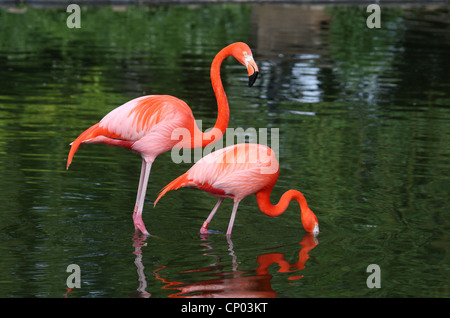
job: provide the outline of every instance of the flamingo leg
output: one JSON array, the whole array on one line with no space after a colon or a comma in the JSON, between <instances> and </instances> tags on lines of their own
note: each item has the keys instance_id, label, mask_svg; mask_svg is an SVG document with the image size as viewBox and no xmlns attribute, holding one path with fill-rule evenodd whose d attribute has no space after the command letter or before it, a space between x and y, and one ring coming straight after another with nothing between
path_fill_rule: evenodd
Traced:
<instances>
[{"instance_id":1,"label":"flamingo leg","mask_svg":"<svg viewBox=\"0 0 450 318\"><path fill-rule=\"evenodd\" d=\"M143 158L142 163L140 175L138 190L136 199L135 210L139 205L139 200L141 196L142 188L143 188L146 168L146 162Z\"/></svg>"},{"instance_id":2,"label":"flamingo leg","mask_svg":"<svg viewBox=\"0 0 450 318\"><path fill-rule=\"evenodd\" d=\"M140 231L144 234L149 236L149 232L146 229L142 217L143 207L145 199L148 182L152 164L152 162L148 162L143 159L142 164L140 177L137 195L136 202L133 214L133 219L136 231Z\"/></svg>"},{"instance_id":3,"label":"flamingo leg","mask_svg":"<svg viewBox=\"0 0 450 318\"><path fill-rule=\"evenodd\" d=\"M226 234L228 237L231 236L232 229L233 227L236 214L237 209L239 204L239 201L234 201L234 203L231 217L230 219L228 228Z\"/></svg>"},{"instance_id":4,"label":"flamingo leg","mask_svg":"<svg viewBox=\"0 0 450 318\"><path fill-rule=\"evenodd\" d=\"M206 220L204 222L201 227L200 232L202 234L208 234L209 232L207 229L208 226L215 214L217 210L222 202L224 198L219 198L218 202L216 204Z\"/></svg>"}]
</instances>

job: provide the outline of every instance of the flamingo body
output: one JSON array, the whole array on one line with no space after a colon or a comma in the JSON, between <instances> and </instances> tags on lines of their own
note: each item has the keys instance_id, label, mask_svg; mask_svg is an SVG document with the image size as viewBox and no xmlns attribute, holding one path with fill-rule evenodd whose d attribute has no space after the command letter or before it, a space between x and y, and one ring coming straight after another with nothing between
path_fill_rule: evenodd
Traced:
<instances>
[{"instance_id":1,"label":"flamingo body","mask_svg":"<svg viewBox=\"0 0 450 318\"><path fill-rule=\"evenodd\" d=\"M267 146L255 144L242 143L240 144L220 149L202 158L185 173L166 186L160 194L155 203L168 191L177 189L181 187L194 187L219 197L236 199L240 200L251 194L253 194L268 186L273 186L277 180L279 168L274 152ZM270 174L261 173L263 169L269 167L273 162L273 167L274 173ZM251 159L251 153L255 155Z\"/></svg>"},{"instance_id":2,"label":"flamingo body","mask_svg":"<svg viewBox=\"0 0 450 318\"><path fill-rule=\"evenodd\" d=\"M186 172L168 184L160 193L154 205L169 191L185 187L193 187L207 192L219 198L218 202L207 219L202 226L200 233L208 233L207 228L214 215L224 198L232 198L234 202L233 211L226 235L230 236L239 202L248 195L256 194L258 206L264 214L274 217L284 213L291 200L295 200L299 203L303 225L306 231L317 234L319 230L317 218L308 206L305 198L299 191L289 190L283 194L278 204L274 205L270 204L270 194L278 179L279 173L279 165L273 150L264 145L244 143L230 146L209 154L201 159Z\"/></svg>"},{"instance_id":3,"label":"flamingo body","mask_svg":"<svg viewBox=\"0 0 450 318\"><path fill-rule=\"evenodd\" d=\"M151 95L137 98L127 102L108 113L100 122L94 125L83 133L72 143L72 147L67 162L67 169L70 165L73 157L79 146L83 143L101 143L113 146L118 146L126 148L138 153L147 161L153 162L158 155L164 152L171 150L180 140L171 140L171 135L174 129L183 127L194 133L195 128L197 128L193 114L189 106L183 101L170 95Z\"/></svg>"},{"instance_id":4,"label":"flamingo body","mask_svg":"<svg viewBox=\"0 0 450 318\"><path fill-rule=\"evenodd\" d=\"M144 234L149 235L142 220L142 213L148 181L152 164L158 155L174 148L190 148L203 147L215 141L224 134L229 122L229 107L220 76L220 68L223 60L229 56L233 56L246 67L249 75L249 86L252 86L258 74L258 67L254 61L250 48L244 43L238 42L230 45L221 50L214 58L211 67L211 82L217 100L218 112L216 123L211 131L204 133L199 129L189 106L183 101L175 97L167 95L152 95L139 97L127 102L108 113L103 119L86 130L71 144L66 167L68 169L76 152L83 143L98 143L126 148L141 155L142 159L142 166L133 218L136 231L140 231ZM189 138L173 138L173 134L178 129L184 129Z\"/></svg>"}]
</instances>

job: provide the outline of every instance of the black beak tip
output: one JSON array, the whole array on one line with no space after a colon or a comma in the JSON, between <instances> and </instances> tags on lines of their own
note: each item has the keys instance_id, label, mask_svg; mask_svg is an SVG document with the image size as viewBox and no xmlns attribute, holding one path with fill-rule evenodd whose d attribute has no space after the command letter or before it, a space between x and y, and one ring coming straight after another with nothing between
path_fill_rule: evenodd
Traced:
<instances>
[{"instance_id":1,"label":"black beak tip","mask_svg":"<svg viewBox=\"0 0 450 318\"><path fill-rule=\"evenodd\" d=\"M249 87L252 87L256 80L259 72L255 71L250 77L249 75L249 84L248 82Z\"/></svg>"}]
</instances>

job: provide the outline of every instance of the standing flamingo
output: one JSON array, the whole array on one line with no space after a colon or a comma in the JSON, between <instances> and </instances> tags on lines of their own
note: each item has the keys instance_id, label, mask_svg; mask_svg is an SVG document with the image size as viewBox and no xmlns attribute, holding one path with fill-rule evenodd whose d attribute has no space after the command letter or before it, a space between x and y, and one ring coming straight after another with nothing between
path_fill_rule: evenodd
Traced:
<instances>
[{"instance_id":1,"label":"standing flamingo","mask_svg":"<svg viewBox=\"0 0 450 318\"><path fill-rule=\"evenodd\" d=\"M142 165L136 201L133 214L133 219L136 231L149 235L142 219L142 214L148 181L152 164L158 155L175 147L186 148L192 148L203 147L218 140L225 133L229 120L229 108L227 99L220 76L220 68L224 59L230 56L234 57L247 68L249 79L249 86L253 86L258 74L258 68L253 58L252 53L247 44L238 41L222 49L215 57L212 63L210 73L213 89L217 100L218 112L216 123L211 131L203 133L196 124L192 111L185 102L172 96L164 95L152 95L140 97L132 100L111 111L98 123L89 128L72 142L67 162L67 170L71 163L73 156L82 143L98 143L126 148L141 155L142 159ZM171 137L174 131L181 128L189 133L190 140L181 140Z\"/></svg>"},{"instance_id":2,"label":"standing flamingo","mask_svg":"<svg viewBox=\"0 0 450 318\"><path fill-rule=\"evenodd\" d=\"M306 231L311 232L316 236L319 232L319 226L317 218L308 206L305 198L299 191L289 190L283 194L277 205L270 204L270 195L279 175L279 166L273 150L265 145L244 143L226 147L207 155L195 163L190 169L163 188L154 204L169 191L178 189L182 187L193 187L207 192L219 198L217 203L200 229L200 233L204 234L209 233L207 228L217 210L224 198L231 198L235 201L226 235L231 236L233 226L239 202L249 194L256 194L257 203L260 210L265 214L272 217L280 216L287 208L291 200L296 200L300 206L302 223Z\"/></svg>"}]
</instances>

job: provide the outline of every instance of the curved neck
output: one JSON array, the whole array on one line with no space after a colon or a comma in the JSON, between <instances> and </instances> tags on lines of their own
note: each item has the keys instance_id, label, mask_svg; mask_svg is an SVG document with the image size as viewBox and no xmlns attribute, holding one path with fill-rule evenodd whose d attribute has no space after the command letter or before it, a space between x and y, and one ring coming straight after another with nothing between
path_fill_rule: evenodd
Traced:
<instances>
[{"instance_id":1,"label":"curved neck","mask_svg":"<svg viewBox=\"0 0 450 318\"><path fill-rule=\"evenodd\" d=\"M317 222L317 219L315 215L310 209L305 198L302 193L296 190L289 190L284 193L281 197L279 201L276 205L272 205L270 201L271 188L256 193L257 203L260 210L265 214L269 216L274 217L278 216L285 212L289 204L292 200L296 200L300 206L301 212L301 217L302 223L305 228L308 232L312 231L314 227L314 222Z\"/></svg>"},{"instance_id":2,"label":"curved neck","mask_svg":"<svg viewBox=\"0 0 450 318\"><path fill-rule=\"evenodd\" d=\"M257 200L258 205L261 211L265 214L272 217L276 217L284 213L287 208L289 204L292 200L296 200L298 203L302 212L308 210L309 210L306 200L303 195L299 191L293 190L289 190L284 193L281 197L279 201L276 205L272 205L270 201L270 197L271 189L261 191L256 194Z\"/></svg>"},{"instance_id":3,"label":"curved neck","mask_svg":"<svg viewBox=\"0 0 450 318\"><path fill-rule=\"evenodd\" d=\"M202 133L202 147L204 147L212 142L214 142L221 138L224 135L229 122L229 106L228 102L223 86L221 79L220 70L223 60L228 57L232 55L230 47L228 46L221 50L215 57L212 63L211 68L210 74L212 85L217 101L218 113L215 125L214 125L213 129L205 133Z\"/></svg>"}]
</instances>

